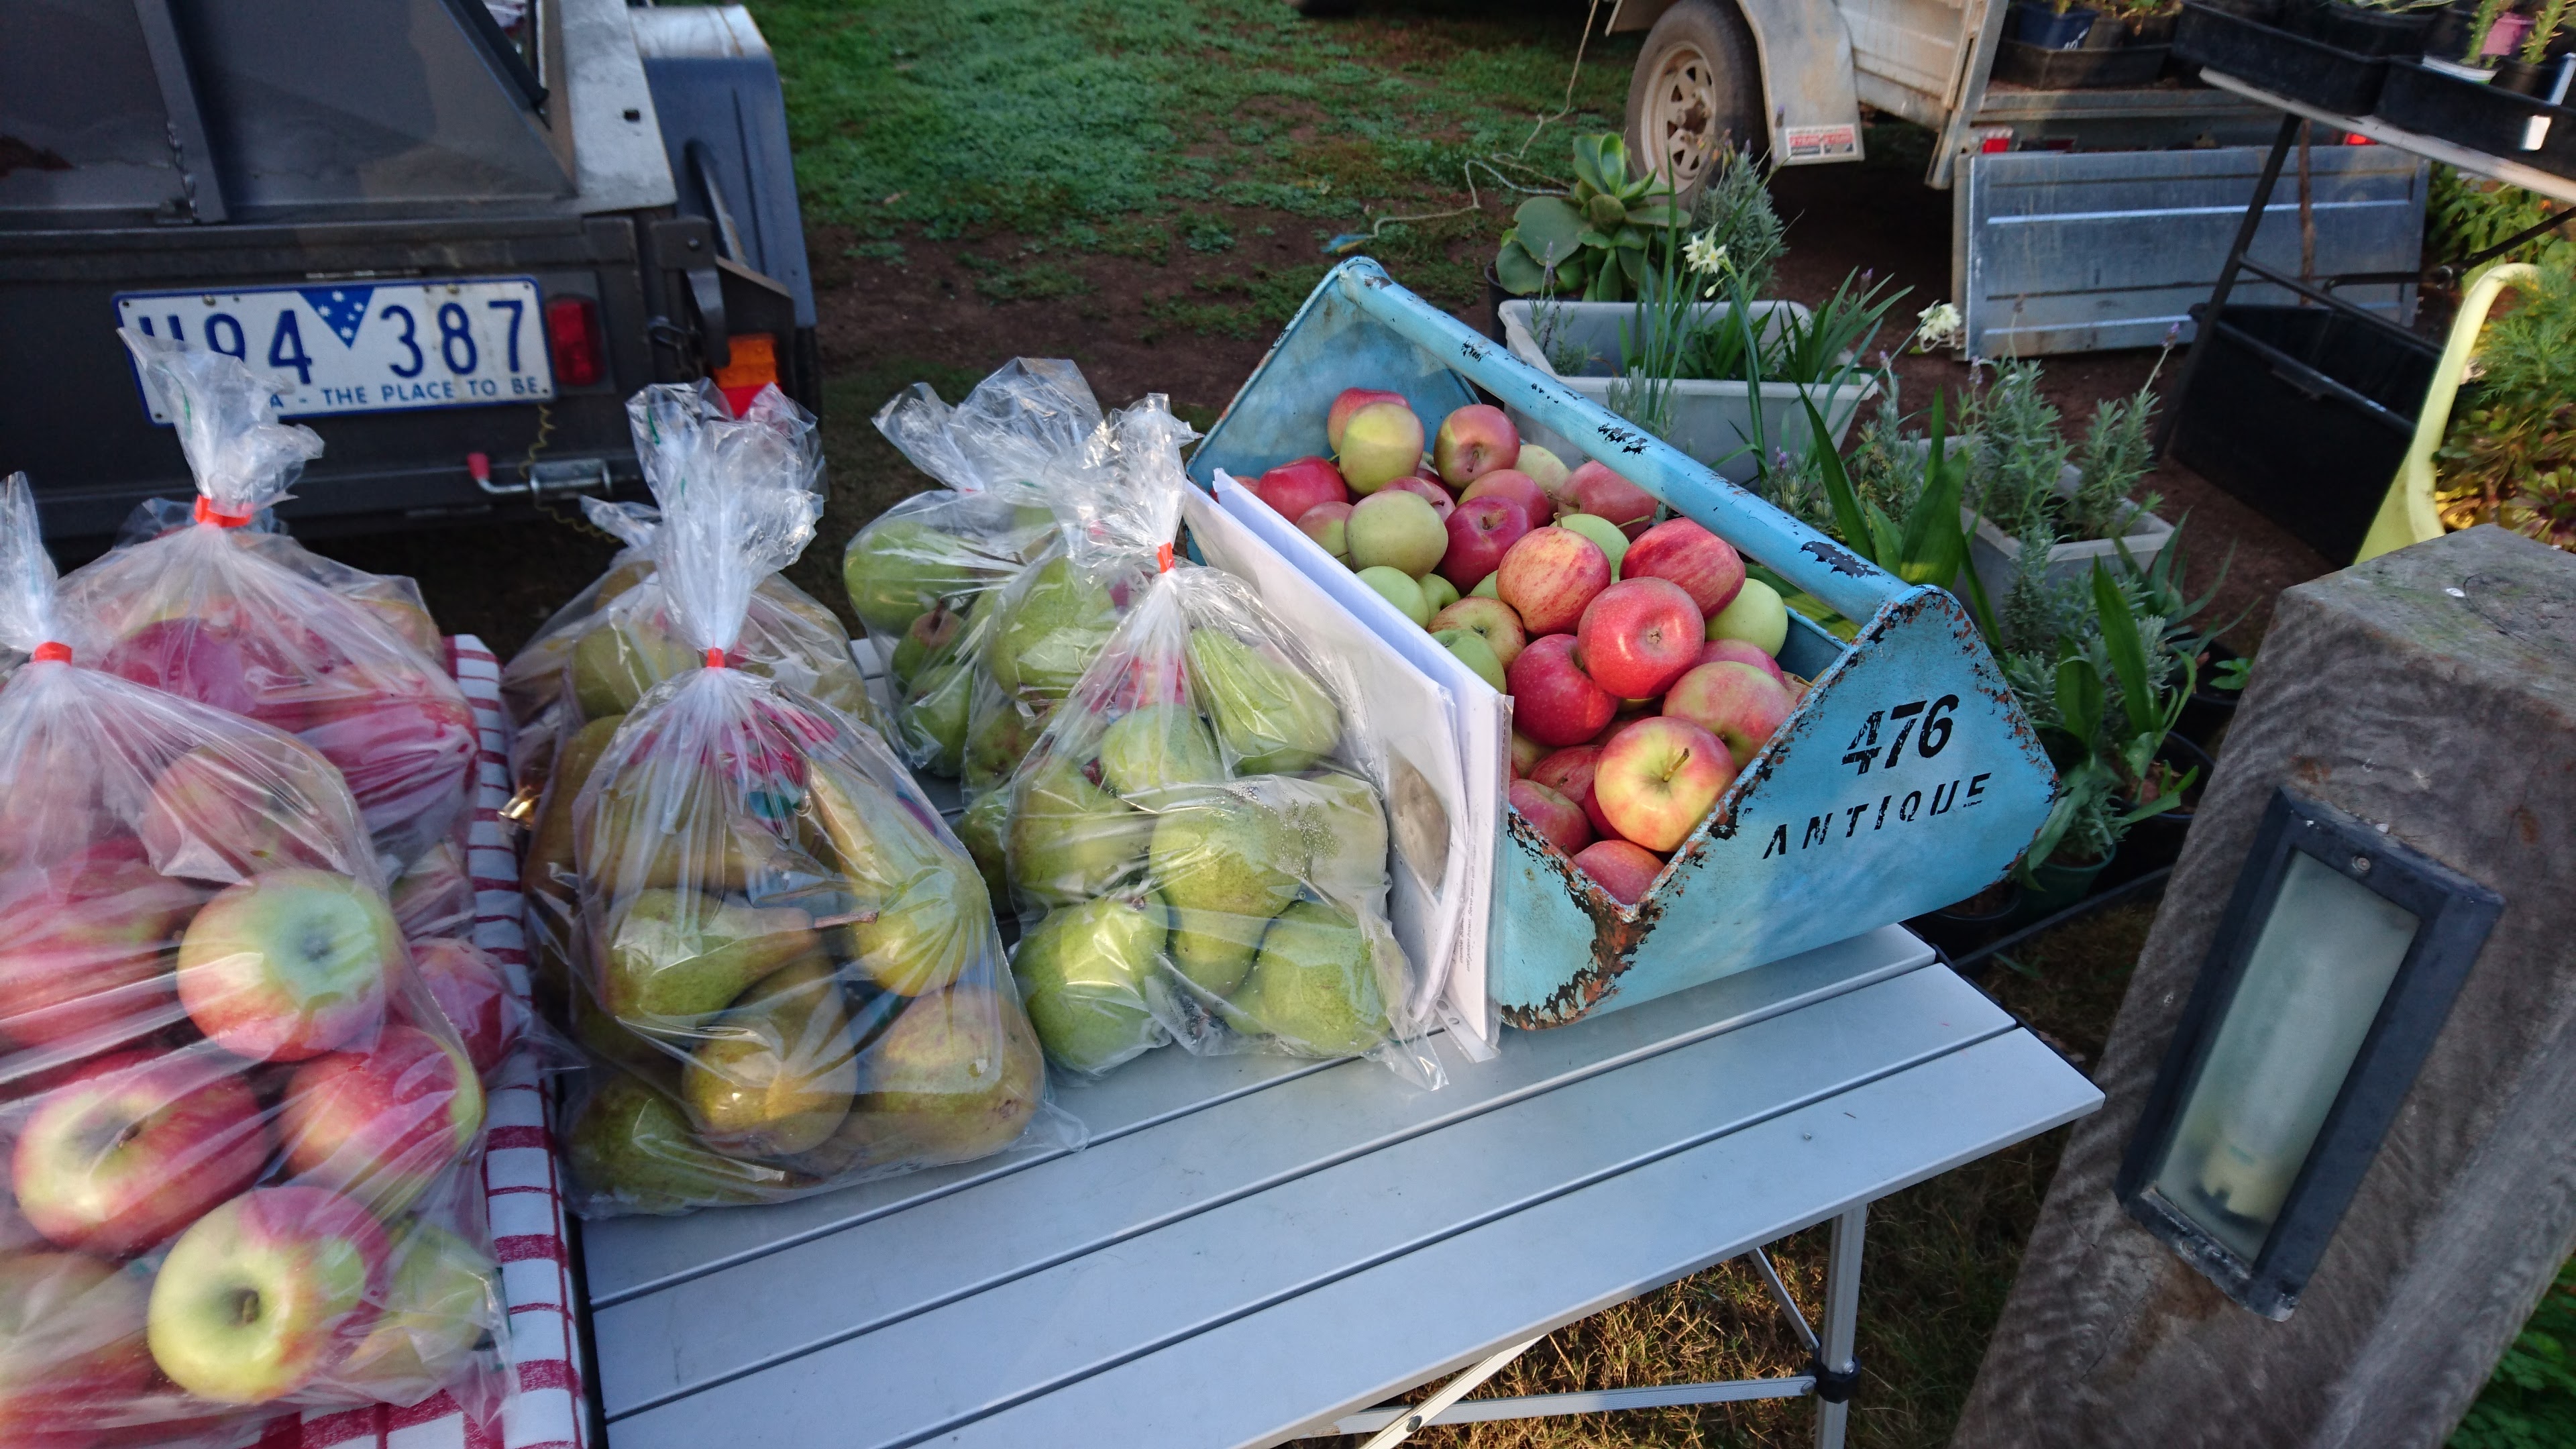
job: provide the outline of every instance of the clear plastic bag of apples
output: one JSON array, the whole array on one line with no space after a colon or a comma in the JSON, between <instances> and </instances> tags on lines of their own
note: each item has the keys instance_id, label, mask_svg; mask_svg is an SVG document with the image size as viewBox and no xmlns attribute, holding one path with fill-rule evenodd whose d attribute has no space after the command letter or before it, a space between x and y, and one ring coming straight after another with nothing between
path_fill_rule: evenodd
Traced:
<instances>
[{"instance_id":1,"label":"clear plastic bag of apples","mask_svg":"<svg viewBox=\"0 0 2576 1449\"><path fill-rule=\"evenodd\" d=\"M1052 717L1008 788L1007 871L1023 930L1012 965L1049 1059L1072 1072L1096 1076L1169 1041L1203 1054L1261 1051L1325 1058L1371 1056L1426 1088L1441 1083L1439 1061L1421 1045L1420 983L1387 922L1389 823L1353 690L1232 575L1176 560L1166 548L1163 568Z\"/></svg>"},{"instance_id":2,"label":"clear plastic bag of apples","mask_svg":"<svg viewBox=\"0 0 2576 1449\"><path fill-rule=\"evenodd\" d=\"M29 658L0 689L0 1138L8 1142L6 1211L0 1211L0 1441L13 1445L236 1444L254 1423L302 1409L419 1402L448 1389L478 1421L499 1412L506 1323L484 1210L480 1165L485 1099L467 1048L411 961L361 809L332 763L296 737L98 668L100 641L60 604L23 474L0 486L0 640Z\"/></svg>"},{"instance_id":3,"label":"clear plastic bag of apples","mask_svg":"<svg viewBox=\"0 0 2576 1449\"><path fill-rule=\"evenodd\" d=\"M772 389L736 421L709 390L656 385L630 403L647 475L661 505L658 571L681 636L702 662L651 688L613 731L570 807L582 951L573 1032L594 1060L566 1134L576 1209L593 1217L779 1199L859 1179L985 1156L1018 1142L1044 1109L1044 1059L1008 977L986 890L973 864L874 730L806 694L730 665L730 652L756 581L787 566L809 541L820 513L818 457L808 423Z\"/></svg>"}]
</instances>

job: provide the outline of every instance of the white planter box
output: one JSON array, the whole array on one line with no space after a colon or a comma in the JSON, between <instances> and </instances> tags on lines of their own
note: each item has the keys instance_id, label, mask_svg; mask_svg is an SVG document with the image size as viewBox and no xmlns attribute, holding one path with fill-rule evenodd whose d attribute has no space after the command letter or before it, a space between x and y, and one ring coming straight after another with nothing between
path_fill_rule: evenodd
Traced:
<instances>
[{"instance_id":1,"label":"white planter box","mask_svg":"<svg viewBox=\"0 0 2576 1449\"><path fill-rule=\"evenodd\" d=\"M2127 532L2120 540L2095 540L2058 544L2050 549L2046 577L2051 583L2082 582L2097 560L2117 573L2123 549L2141 571L2151 566L2174 536L2172 524L2130 503ZM1991 603L2000 610L2019 565L2022 543L1973 510L1962 508L1962 526L1969 531L1970 562ZM2061 473L2059 490L2070 495L2082 475L2070 464Z\"/></svg>"},{"instance_id":2,"label":"white planter box","mask_svg":"<svg viewBox=\"0 0 2576 1449\"><path fill-rule=\"evenodd\" d=\"M1638 326L1638 303L1570 302L1547 304L1558 342L1584 348L1593 360L1577 375L1558 374L1536 335L1532 300L1514 300L1501 303L1500 317L1509 349L1516 358L1558 380L1587 399L1605 406L1622 352L1622 328L1633 335ZM1754 432L1750 388L1742 381L1681 380L1673 384L1672 430L1667 442L1737 484L1751 480L1759 470L1748 445ZM1868 377L1827 391L1785 383L1764 383L1761 388L1761 435L1767 447L1801 455L1807 446L1808 424L1799 396L1808 391L1839 447L1862 405L1878 393L1876 378ZM1572 464L1586 454L1516 409L1508 409L1524 440L1548 448ZM1803 318L1809 309L1788 300L1755 302L1757 317L1784 310ZM1696 309L1703 321L1727 316L1731 304L1710 301Z\"/></svg>"}]
</instances>

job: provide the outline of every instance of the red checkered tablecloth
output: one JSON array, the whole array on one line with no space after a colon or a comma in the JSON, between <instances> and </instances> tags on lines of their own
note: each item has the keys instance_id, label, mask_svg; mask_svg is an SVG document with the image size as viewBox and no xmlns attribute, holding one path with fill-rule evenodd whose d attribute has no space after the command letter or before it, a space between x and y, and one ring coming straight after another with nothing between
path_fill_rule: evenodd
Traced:
<instances>
[{"instance_id":1,"label":"red checkered tablecloth","mask_svg":"<svg viewBox=\"0 0 2576 1449\"><path fill-rule=\"evenodd\" d=\"M583 1374L559 1167L549 1123L550 1088L538 1072L533 1052L524 1049L503 1066L491 1089L485 1175L490 1216L510 1319L507 1356L518 1383L496 1422L471 1422L451 1394L442 1393L416 1406L311 1413L280 1425L258 1443L262 1449L588 1449ZM481 737L467 859L476 892L475 942L503 966L524 1002L529 990L515 848L502 812L512 793L508 764L509 724L499 699L499 660L472 635L450 640L450 666L472 705Z\"/></svg>"}]
</instances>

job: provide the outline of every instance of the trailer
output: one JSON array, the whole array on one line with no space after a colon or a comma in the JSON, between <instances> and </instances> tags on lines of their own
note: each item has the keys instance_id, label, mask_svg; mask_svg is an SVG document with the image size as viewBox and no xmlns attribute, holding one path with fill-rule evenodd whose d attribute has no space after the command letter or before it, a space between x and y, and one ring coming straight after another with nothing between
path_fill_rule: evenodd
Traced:
<instances>
[{"instance_id":1,"label":"trailer","mask_svg":"<svg viewBox=\"0 0 2576 1449\"><path fill-rule=\"evenodd\" d=\"M281 513L306 534L508 517L560 495L640 490L623 401L645 383L710 377L743 395L772 380L810 408L819 402L814 313L775 69L749 15L738 7L631 10L620 0L28 0L0 7L0 336L0 467L30 472L52 537L101 541L143 500L193 491L168 420L152 414L116 334L120 326L227 351L281 376L280 412L319 431L328 447Z\"/></svg>"}]
</instances>

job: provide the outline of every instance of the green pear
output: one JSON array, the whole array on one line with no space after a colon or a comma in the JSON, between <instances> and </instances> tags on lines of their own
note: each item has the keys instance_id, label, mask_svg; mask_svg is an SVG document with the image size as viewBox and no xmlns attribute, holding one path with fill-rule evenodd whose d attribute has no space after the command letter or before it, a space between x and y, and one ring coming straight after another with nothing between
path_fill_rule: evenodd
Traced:
<instances>
[{"instance_id":1,"label":"green pear","mask_svg":"<svg viewBox=\"0 0 2576 1449\"><path fill-rule=\"evenodd\" d=\"M680 1106L650 1085L622 1074L607 1073L567 1135L566 1157L579 1194L635 1212L674 1213L696 1206L751 1203L807 1185L807 1180L782 1168L738 1161L710 1151L696 1139Z\"/></svg>"},{"instance_id":2,"label":"green pear","mask_svg":"<svg viewBox=\"0 0 2576 1449\"><path fill-rule=\"evenodd\" d=\"M574 646L572 653L572 679L575 701L586 720L626 713L656 684L699 665L698 655L672 635L652 610L636 610L593 625Z\"/></svg>"},{"instance_id":3,"label":"green pear","mask_svg":"<svg viewBox=\"0 0 2576 1449\"><path fill-rule=\"evenodd\" d=\"M759 907L685 890L653 889L634 896L615 924L607 946L600 1002L615 1019L642 1030L683 1030L732 1004L750 985L802 958L822 958L823 943L806 911L792 907Z\"/></svg>"},{"instance_id":4,"label":"green pear","mask_svg":"<svg viewBox=\"0 0 2576 1449\"><path fill-rule=\"evenodd\" d=\"M899 888L885 894L842 932L848 950L871 981L885 990L911 997L944 988L957 980L987 938L994 911L983 881L965 859L924 857Z\"/></svg>"},{"instance_id":5,"label":"green pear","mask_svg":"<svg viewBox=\"0 0 2576 1449\"><path fill-rule=\"evenodd\" d=\"M856 1045L837 976L826 959L810 955L761 980L701 1032L682 1073L680 1096L704 1143L727 1156L762 1158L790 1156L817 1148L837 1130L850 1109L858 1084Z\"/></svg>"},{"instance_id":6,"label":"green pear","mask_svg":"<svg viewBox=\"0 0 2576 1449\"><path fill-rule=\"evenodd\" d=\"M1320 893L1342 901L1363 902L1388 886L1388 823L1377 790L1364 776L1338 771L1318 771L1284 792L1281 812L1303 849L1303 877Z\"/></svg>"},{"instance_id":7,"label":"green pear","mask_svg":"<svg viewBox=\"0 0 2576 1449\"><path fill-rule=\"evenodd\" d=\"M897 683L907 688L926 665L946 658L962 633L975 601L970 598L952 606L943 600L927 613L914 620L892 652L889 667Z\"/></svg>"},{"instance_id":8,"label":"green pear","mask_svg":"<svg viewBox=\"0 0 2576 1449\"><path fill-rule=\"evenodd\" d=\"M974 675L964 663L950 662L931 667L920 676L915 687L898 711L897 726L905 755L918 767L954 779L962 769Z\"/></svg>"},{"instance_id":9,"label":"green pear","mask_svg":"<svg viewBox=\"0 0 2576 1449\"><path fill-rule=\"evenodd\" d=\"M1149 851L1151 879L1175 912L1167 951L1176 968L1199 988L1223 998L1240 984L1268 921L1297 897L1304 847L1279 812L1236 793L1212 791L1203 797L1163 810L1155 826Z\"/></svg>"},{"instance_id":10,"label":"green pear","mask_svg":"<svg viewBox=\"0 0 2576 1449\"><path fill-rule=\"evenodd\" d=\"M918 518L899 518L872 525L852 540L843 562L843 579L854 611L871 633L889 637L902 637L915 619L936 607L940 600L977 593L1002 571L1002 564L984 554L973 542L938 530Z\"/></svg>"},{"instance_id":11,"label":"green pear","mask_svg":"<svg viewBox=\"0 0 2576 1449\"><path fill-rule=\"evenodd\" d=\"M1051 912L1021 940L1012 960L1032 1024L1051 1059L1068 1069L1085 1074L1102 1073L1163 1041L1147 999L1167 933L1167 908L1160 896L1149 892L1140 897L1106 896Z\"/></svg>"},{"instance_id":12,"label":"green pear","mask_svg":"<svg viewBox=\"0 0 2576 1449\"><path fill-rule=\"evenodd\" d=\"M1105 785L1125 797L1137 798L1180 787L1221 783L1227 778L1213 739L1193 705L1182 703L1140 705L1111 724L1099 741L1098 756Z\"/></svg>"},{"instance_id":13,"label":"green pear","mask_svg":"<svg viewBox=\"0 0 2576 1449\"><path fill-rule=\"evenodd\" d=\"M1006 690L1032 693L1051 700L1065 697L1106 642L1118 621L1118 611L1108 590L1085 577L1065 558L1058 557L1039 567L1021 586L1000 624L987 655L993 679Z\"/></svg>"},{"instance_id":14,"label":"green pear","mask_svg":"<svg viewBox=\"0 0 2576 1449\"><path fill-rule=\"evenodd\" d=\"M1304 1054L1335 1058L1361 1054L1388 1037L1390 1026L1367 936L1351 914L1327 902L1301 901L1289 907L1270 924L1243 990L1233 999L1239 1016Z\"/></svg>"},{"instance_id":15,"label":"green pear","mask_svg":"<svg viewBox=\"0 0 2576 1449\"><path fill-rule=\"evenodd\" d=\"M1187 648L1194 688L1214 722L1217 736L1243 773L1296 773L1334 749L1340 737L1340 714L1332 699L1296 666L1266 650L1259 650L1218 629L1192 629Z\"/></svg>"},{"instance_id":16,"label":"green pear","mask_svg":"<svg viewBox=\"0 0 2576 1449\"><path fill-rule=\"evenodd\" d=\"M548 774L546 790L522 865L522 887L531 896L543 894L569 899L574 888L575 844L573 805L625 716L613 714L591 720L560 745Z\"/></svg>"},{"instance_id":17,"label":"green pear","mask_svg":"<svg viewBox=\"0 0 2576 1449\"><path fill-rule=\"evenodd\" d=\"M863 1054L861 1096L836 1143L859 1146L861 1159L918 1166L971 1160L1001 1150L1018 1137L1044 1097L1045 1071L1042 1047L1010 990L964 984L912 1000Z\"/></svg>"},{"instance_id":18,"label":"green pear","mask_svg":"<svg viewBox=\"0 0 2576 1449\"><path fill-rule=\"evenodd\" d=\"M593 1057L618 1066L667 1090L677 1090L680 1064L679 1052L685 1048L685 1037L675 1037L674 1045L668 1048L623 1026L596 1003L587 991L574 991L569 995L568 1012L573 1039Z\"/></svg>"},{"instance_id":19,"label":"green pear","mask_svg":"<svg viewBox=\"0 0 2576 1449\"><path fill-rule=\"evenodd\" d=\"M1005 790L993 790L980 795L960 816L955 831L976 863L992 902L1008 902L1010 897L1006 860L1005 834L1010 816L1010 793Z\"/></svg>"},{"instance_id":20,"label":"green pear","mask_svg":"<svg viewBox=\"0 0 2576 1449\"><path fill-rule=\"evenodd\" d=\"M1013 775L1043 732L1052 710L1052 702L1019 696L1002 696L998 688L984 692L996 698L979 698L969 736L963 780L970 790L994 790Z\"/></svg>"},{"instance_id":21,"label":"green pear","mask_svg":"<svg viewBox=\"0 0 2576 1449\"><path fill-rule=\"evenodd\" d=\"M1009 829L1008 869L1015 890L1046 905L1073 905L1103 892L1143 856L1154 830L1153 818L1134 809L1118 796L1091 783L1079 769L1063 761L1048 761L1016 788L1017 803Z\"/></svg>"},{"instance_id":22,"label":"green pear","mask_svg":"<svg viewBox=\"0 0 2576 1449\"><path fill-rule=\"evenodd\" d=\"M744 810L742 785L712 761L665 758L623 770L602 781L586 831L576 831L578 866L593 896L615 902L650 888L689 887L720 891L746 891L785 874L808 873L766 823Z\"/></svg>"}]
</instances>

